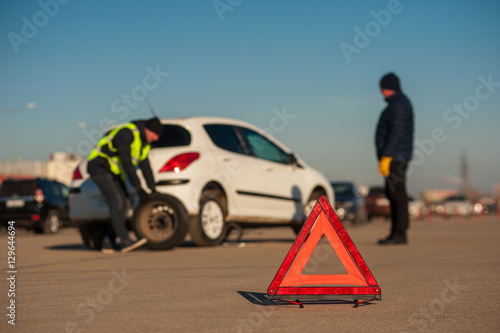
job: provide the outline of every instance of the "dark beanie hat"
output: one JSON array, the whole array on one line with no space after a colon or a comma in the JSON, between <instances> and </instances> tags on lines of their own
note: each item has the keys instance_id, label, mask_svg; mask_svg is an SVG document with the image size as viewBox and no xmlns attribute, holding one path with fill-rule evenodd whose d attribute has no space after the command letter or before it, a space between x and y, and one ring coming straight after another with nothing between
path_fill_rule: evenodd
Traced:
<instances>
[{"instance_id":1,"label":"dark beanie hat","mask_svg":"<svg viewBox=\"0 0 500 333\"><path fill-rule=\"evenodd\" d=\"M393 73L389 73L382 77L380 81L380 87L384 89L387 89L396 91L400 91L400 85L399 78Z\"/></svg>"},{"instance_id":2,"label":"dark beanie hat","mask_svg":"<svg viewBox=\"0 0 500 333\"><path fill-rule=\"evenodd\" d=\"M160 136L163 132L163 126L157 116L146 121L145 126L147 129L155 133Z\"/></svg>"}]
</instances>

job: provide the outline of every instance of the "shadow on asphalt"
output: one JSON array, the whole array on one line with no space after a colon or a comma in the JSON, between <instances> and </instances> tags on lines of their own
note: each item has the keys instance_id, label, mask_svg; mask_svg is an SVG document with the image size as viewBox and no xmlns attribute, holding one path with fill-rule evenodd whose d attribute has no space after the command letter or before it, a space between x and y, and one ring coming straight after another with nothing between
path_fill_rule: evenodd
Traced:
<instances>
[{"instance_id":1,"label":"shadow on asphalt","mask_svg":"<svg viewBox=\"0 0 500 333\"><path fill-rule=\"evenodd\" d=\"M267 294L263 293L254 292L242 291L237 291L241 296L253 304L263 306L274 305L274 303L268 300L266 297Z\"/></svg>"},{"instance_id":2,"label":"shadow on asphalt","mask_svg":"<svg viewBox=\"0 0 500 333\"><path fill-rule=\"evenodd\" d=\"M89 251L85 245L83 244L65 244L63 245L58 245L46 247L46 249L51 250L80 250Z\"/></svg>"},{"instance_id":3,"label":"shadow on asphalt","mask_svg":"<svg viewBox=\"0 0 500 333\"><path fill-rule=\"evenodd\" d=\"M252 247L257 246L261 243L293 243L296 239L271 238L267 239L255 239L233 240L227 240L223 242L220 246L231 247ZM76 244L64 244L45 247L49 250L72 250L79 251L83 250L85 251L89 251L86 246L82 243ZM185 240L184 242L176 247L185 248L199 248L193 242L189 240ZM167 250L150 250L153 251L169 251ZM146 246L143 250L147 250Z\"/></svg>"},{"instance_id":4,"label":"shadow on asphalt","mask_svg":"<svg viewBox=\"0 0 500 333\"><path fill-rule=\"evenodd\" d=\"M377 303L372 303L373 300L357 302L356 301L346 300L319 299L315 300L310 299L304 300L300 300L299 296L297 301L289 301L276 299L274 300L270 300L267 298L267 294L258 292L238 291L236 292L251 303L255 305L265 306L282 305L290 305L303 307L305 305L323 305L332 304L343 305L341 304L349 305L353 305L354 308L370 305L373 305ZM318 298L322 298L322 295L319 295Z\"/></svg>"}]
</instances>

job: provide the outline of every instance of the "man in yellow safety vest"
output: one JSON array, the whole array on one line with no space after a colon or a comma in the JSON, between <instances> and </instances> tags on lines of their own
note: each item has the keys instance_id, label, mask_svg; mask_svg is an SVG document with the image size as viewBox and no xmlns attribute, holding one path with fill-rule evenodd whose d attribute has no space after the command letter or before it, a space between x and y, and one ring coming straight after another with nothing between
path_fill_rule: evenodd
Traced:
<instances>
[{"instance_id":1,"label":"man in yellow safety vest","mask_svg":"<svg viewBox=\"0 0 500 333\"><path fill-rule=\"evenodd\" d=\"M134 242L130 238L125 224L128 210L128 195L125 185L126 177L135 188L141 201L145 200L148 194L142 187L136 172L137 167L141 169L142 173L151 192L155 192L155 181L148 157L151 143L158 140L163 131L163 126L158 118L154 117L148 120L139 120L116 127L102 137L88 157L87 171L104 196L109 207L111 219L111 226L103 240L102 253L114 253L113 243L116 236L120 237L120 249L122 253L131 251L145 244L148 241L144 238Z\"/></svg>"}]
</instances>

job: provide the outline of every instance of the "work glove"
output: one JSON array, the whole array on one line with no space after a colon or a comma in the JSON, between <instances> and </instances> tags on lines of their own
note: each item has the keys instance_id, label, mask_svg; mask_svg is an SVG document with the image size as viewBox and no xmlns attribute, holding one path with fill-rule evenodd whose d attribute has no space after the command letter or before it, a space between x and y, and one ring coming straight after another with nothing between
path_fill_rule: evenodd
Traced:
<instances>
[{"instance_id":1,"label":"work glove","mask_svg":"<svg viewBox=\"0 0 500 333\"><path fill-rule=\"evenodd\" d=\"M140 202L145 202L148 198L148 193L141 187L137 187L136 190L138 197L139 195Z\"/></svg>"},{"instance_id":2,"label":"work glove","mask_svg":"<svg viewBox=\"0 0 500 333\"><path fill-rule=\"evenodd\" d=\"M390 165L392 161L392 157L382 156L379 162L379 172L382 176L387 177L389 176L390 170Z\"/></svg>"}]
</instances>

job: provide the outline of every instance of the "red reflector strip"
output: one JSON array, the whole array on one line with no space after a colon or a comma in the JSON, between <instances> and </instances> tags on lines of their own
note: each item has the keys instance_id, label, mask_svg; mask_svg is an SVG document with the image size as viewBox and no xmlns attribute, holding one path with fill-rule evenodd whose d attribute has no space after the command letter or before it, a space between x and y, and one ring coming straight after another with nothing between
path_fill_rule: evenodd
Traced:
<instances>
[{"instance_id":1,"label":"red reflector strip","mask_svg":"<svg viewBox=\"0 0 500 333\"><path fill-rule=\"evenodd\" d=\"M275 295L322 295L326 294L347 295L377 295L381 293L381 289L377 287L279 287Z\"/></svg>"}]
</instances>

